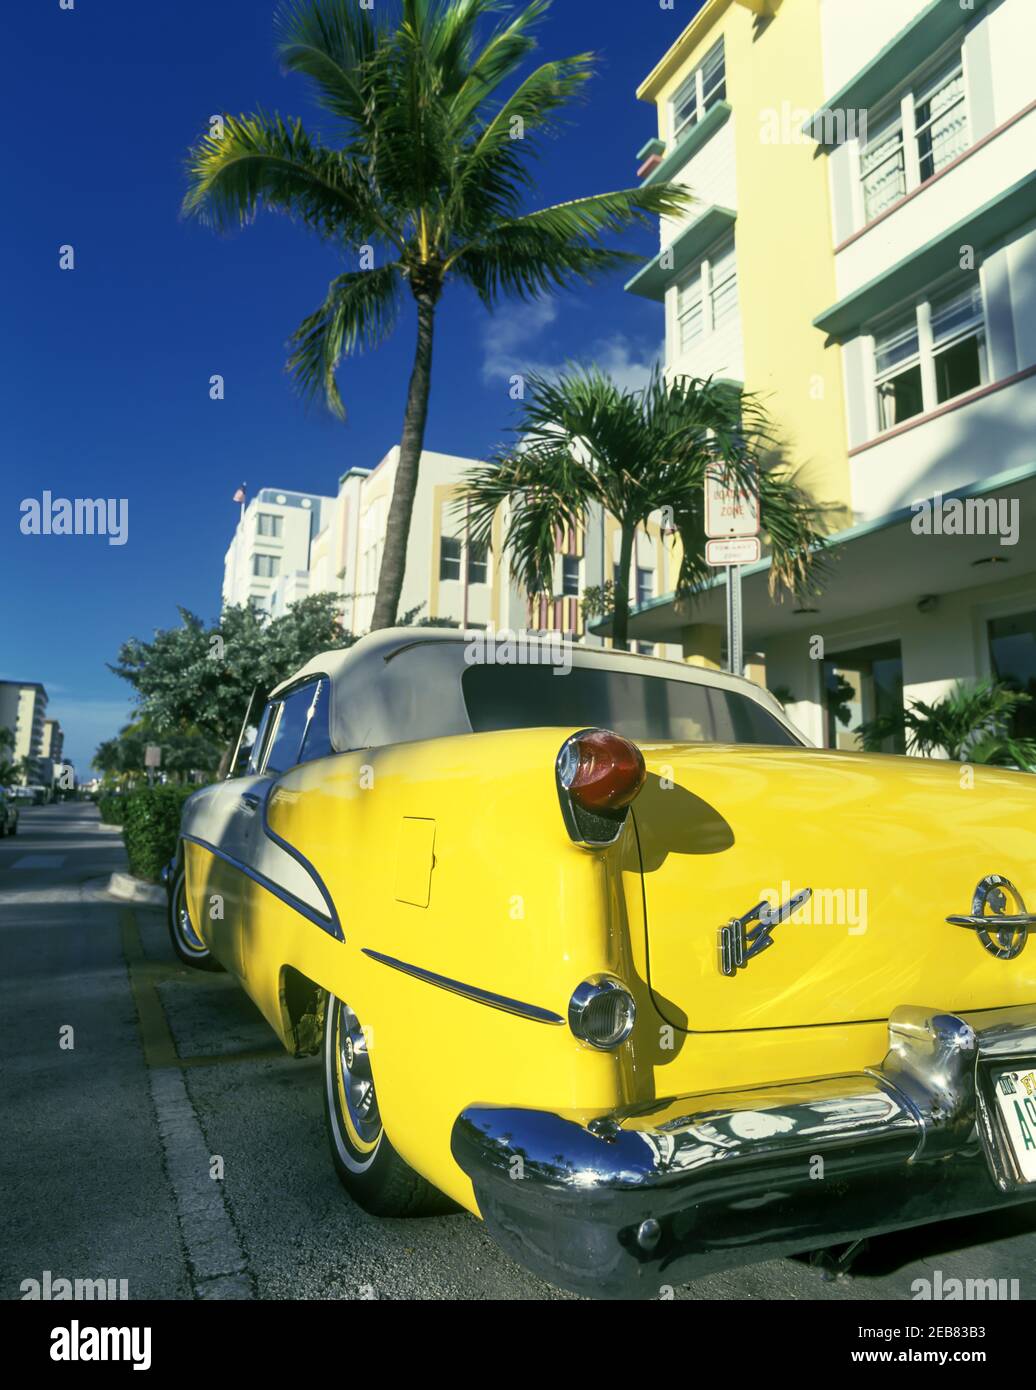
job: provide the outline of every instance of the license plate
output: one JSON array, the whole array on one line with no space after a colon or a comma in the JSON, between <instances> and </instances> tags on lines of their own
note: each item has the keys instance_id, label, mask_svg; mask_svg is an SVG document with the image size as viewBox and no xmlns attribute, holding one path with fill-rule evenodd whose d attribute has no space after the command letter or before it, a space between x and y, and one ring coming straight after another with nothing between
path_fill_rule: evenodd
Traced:
<instances>
[{"instance_id":1,"label":"license plate","mask_svg":"<svg viewBox=\"0 0 1036 1390\"><path fill-rule=\"evenodd\" d=\"M1022 1070L1006 1070L997 1072L994 1079L994 1092L1007 1142L1022 1180L1027 1183L1036 1183L1036 1067Z\"/></svg>"}]
</instances>

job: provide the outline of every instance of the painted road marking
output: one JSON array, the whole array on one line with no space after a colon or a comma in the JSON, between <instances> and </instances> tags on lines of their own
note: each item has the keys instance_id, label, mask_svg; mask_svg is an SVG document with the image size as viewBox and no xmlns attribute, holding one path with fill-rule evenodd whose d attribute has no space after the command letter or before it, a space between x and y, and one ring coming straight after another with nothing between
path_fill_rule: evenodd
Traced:
<instances>
[{"instance_id":1,"label":"painted road marking","mask_svg":"<svg viewBox=\"0 0 1036 1390\"><path fill-rule=\"evenodd\" d=\"M211 1151L190 1101L175 1043L145 957L133 910L125 906L119 912L121 940L139 1023L152 1099L167 1172L177 1205L179 1223L189 1263L193 1295L200 1299L251 1299L255 1296L244 1253L223 1197L222 1183L210 1177Z\"/></svg>"},{"instance_id":2,"label":"painted road marking","mask_svg":"<svg viewBox=\"0 0 1036 1390\"><path fill-rule=\"evenodd\" d=\"M59 868L64 864L66 856L62 855L54 855L43 854L39 855L26 855L17 860L9 867L13 870L24 869L52 869Z\"/></svg>"}]
</instances>

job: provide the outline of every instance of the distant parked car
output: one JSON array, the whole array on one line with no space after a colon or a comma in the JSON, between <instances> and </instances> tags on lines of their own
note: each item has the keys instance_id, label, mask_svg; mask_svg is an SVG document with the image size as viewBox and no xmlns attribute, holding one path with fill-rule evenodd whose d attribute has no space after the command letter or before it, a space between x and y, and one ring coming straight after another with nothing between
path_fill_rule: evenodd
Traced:
<instances>
[{"instance_id":1,"label":"distant parked car","mask_svg":"<svg viewBox=\"0 0 1036 1390\"><path fill-rule=\"evenodd\" d=\"M18 825L18 812L16 803L7 789L0 787L0 836L13 835L17 833Z\"/></svg>"}]
</instances>

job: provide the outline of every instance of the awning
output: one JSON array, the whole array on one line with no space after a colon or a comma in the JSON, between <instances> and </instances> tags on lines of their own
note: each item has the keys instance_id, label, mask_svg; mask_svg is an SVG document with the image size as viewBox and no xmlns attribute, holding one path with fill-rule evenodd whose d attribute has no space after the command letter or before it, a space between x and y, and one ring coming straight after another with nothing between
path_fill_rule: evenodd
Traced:
<instances>
[{"instance_id":1,"label":"awning","mask_svg":"<svg viewBox=\"0 0 1036 1390\"><path fill-rule=\"evenodd\" d=\"M681 273L704 253L715 240L735 224L736 214L732 209L714 205L706 208L665 248L624 286L626 291L660 302L664 301L666 290Z\"/></svg>"},{"instance_id":2,"label":"awning","mask_svg":"<svg viewBox=\"0 0 1036 1390\"><path fill-rule=\"evenodd\" d=\"M1036 574L1036 548L1030 538L1036 531L1036 466L1035 462L942 495L943 504L953 499L984 498L1018 502L1019 543L1004 546L997 535L916 534L911 525L916 515L912 506L830 536L829 570L822 594L800 605L788 597L778 604L769 599L769 557L742 569L745 650L764 648L768 640L817 631L817 623L832 624L873 614L927 597L945 595L1024 574ZM725 625L726 587L725 572L717 572L716 581L694 602L678 609L671 593L632 610L629 626L630 640L680 643L682 630L692 625ZM609 621L590 625L594 636L611 636Z\"/></svg>"}]
</instances>

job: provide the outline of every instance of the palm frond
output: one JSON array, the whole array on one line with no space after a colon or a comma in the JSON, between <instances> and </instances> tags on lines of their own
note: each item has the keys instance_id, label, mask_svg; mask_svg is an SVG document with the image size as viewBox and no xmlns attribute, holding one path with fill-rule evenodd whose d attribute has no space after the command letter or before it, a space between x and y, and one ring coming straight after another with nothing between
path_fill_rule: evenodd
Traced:
<instances>
[{"instance_id":1,"label":"palm frond","mask_svg":"<svg viewBox=\"0 0 1036 1390\"><path fill-rule=\"evenodd\" d=\"M302 394L307 397L322 396L332 413L344 418L345 410L336 382L336 375L342 356L374 348L392 332L398 312L400 295L400 265L393 263L376 269L345 274L332 281L324 303L303 321L290 340L292 351L287 364Z\"/></svg>"},{"instance_id":2,"label":"palm frond","mask_svg":"<svg viewBox=\"0 0 1036 1390\"><path fill-rule=\"evenodd\" d=\"M465 125L477 111L509 77L514 74L536 46L534 30L550 8L551 0L532 0L519 14L499 26L474 60L452 97L453 115L460 125ZM507 8L493 0L475 0L480 15Z\"/></svg>"},{"instance_id":3,"label":"palm frond","mask_svg":"<svg viewBox=\"0 0 1036 1390\"><path fill-rule=\"evenodd\" d=\"M316 83L319 104L340 118L363 126L369 115L362 70L376 52L382 32L372 11L361 8L352 0L289 0L277 13L274 23L278 39L277 51L286 70L304 73Z\"/></svg>"},{"instance_id":4,"label":"palm frond","mask_svg":"<svg viewBox=\"0 0 1036 1390\"><path fill-rule=\"evenodd\" d=\"M490 546L494 521L502 506L507 508L507 522L502 544L509 555L512 575L530 597L552 589L553 565L560 534L582 523L586 506L595 493L592 477L563 441L554 441L513 452L503 452L465 472L456 506L467 510L472 540L477 544Z\"/></svg>"},{"instance_id":5,"label":"palm frond","mask_svg":"<svg viewBox=\"0 0 1036 1390\"><path fill-rule=\"evenodd\" d=\"M189 153L189 187L182 206L185 216L197 216L221 231L252 221L260 204L295 217L323 236L352 240L357 244L385 231L369 187L355 164L341 153L313 143L298 120L290 122L260 113L251 116L225 117L222 136L210 132Z\"/></svg>"}]
</instances>

